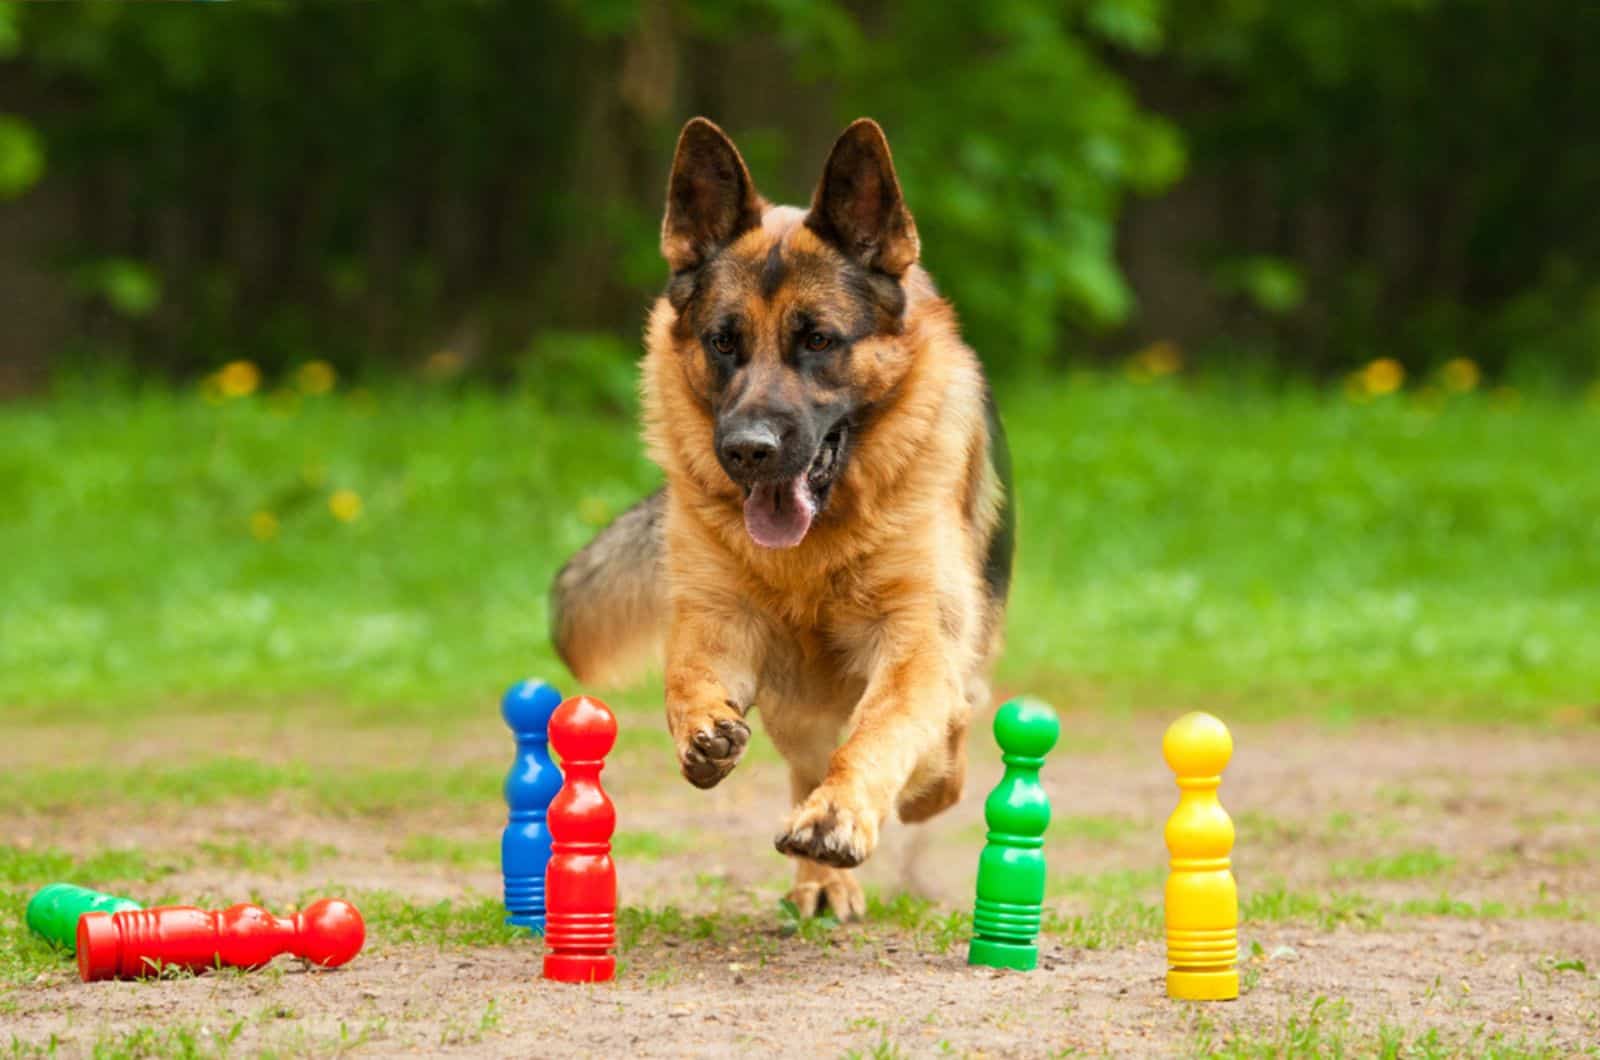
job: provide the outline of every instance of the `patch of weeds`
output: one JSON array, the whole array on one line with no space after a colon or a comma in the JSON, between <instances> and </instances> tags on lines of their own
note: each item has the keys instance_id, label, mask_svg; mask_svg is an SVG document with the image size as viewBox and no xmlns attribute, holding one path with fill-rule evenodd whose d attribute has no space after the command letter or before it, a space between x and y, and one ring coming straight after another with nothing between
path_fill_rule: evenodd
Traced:
<instances>
[{"instance_id":1,"label":"patch of weeds","mask_svg":"<svg viewBox=\"0 0 1600 1060\"><path fill-rule=\"evenodd\" d=\"M1349 1040L1351 1007L1348 1001L1318 996L1312 1003L1308 1012L1291 1014L1282 1027L1259 1034L1251 1031L1233 1031L1226 1033L1220 1042L1216 1040L1217 1028L1207 1020L1199 1025L1193 1046L1195 1054L1209 1057L1233 1059L1291 1056L1343 1056L1353 1051Z\"/></svg>"},{"instance_id":2,"label":"patch of weeds","mask_svg":"<svg viewBox=\"0 0 1600 1060\"><path fill-rule=\"evenodd\" d=\"M1051 877L1046 892L1047 896L1081 895L1092 899L1120 901L1159 892L1166 875L1164 868L1115 870L1093 875L1078 875Z\"/></svg>"},{"instance_id":3,"label":"patch of weeds","mask_svg":"<svg viewBox=\"0 0 1600 1060\"><path fill-rule=\"evenodd\" d=\"M362 1024L353 1034L347 1024L342 1020L339 1025L339 1032L335 1046L337 1051L341 1053L358 1048L372 1041L382 1039L387 1036L387 1017L380 1017Z\"/></svg>"},{"instance_id":4,"label":"patch of weeds","mask_svg":"<svg viewBox=\"0 0 1600 1060\"><path fill-rule=\"evenodd\" d=\"M1046 909L1041 926L1041 933L1061 937L1067 945L1088 950L1104 949L1142 939L1154 938L1160 934L1163 921L1163 910L1157 906L1131 901L1123 901L1086 914L1065 914L1055 910Z\"/></svg>"},{"instance_id":5,"label":"patch of weeds","mask_svg":"<svg viewBox=\"0 0 1600 1060\"><path fill-rule=\"evenodd\" d=\"M53 848L38 850L11 845L0 845L0 883L33 887L64 881L90 885L126 881L149 882L169 875L184 867L168 862L152 862L137 848L103 849L85 857L78 857Z\"/></svg>"},{"instance_id":6,"label":"patch of weeds","mask_svg":"<svg viewBox=\"0 0 1600 1060\"><path fill-rule=\"evenodd\" d=\"M1259 811L1245 810L1235 816L1236 831L1241 840L1251 843L1276 846L1293 842L1307 838L1308 830L1302 822L1291 821Z\"/></svg>"},{"instance_id":7,"label":"patch of weeds","mask_svg":"<svg viewBox=\"0 0 1600 1060\"><path fill-rule=\"evenodd\" d=\"M208 806L231 800L260 801L282 793L292 793L310 808L341 814L378 815L400 810L431 808L443 802L459 805L493 803L501 800L501 779L485 769L465 766L443 771L423 768L332 770L314 768L304 763L283 765L236 757L219 757L174 767L142 766L125 769L78 767L18 770L0 776L0 804L51 812L82 806L85 791L117 790L121 802L135 807Z\"/></svg>"},{"instance_id":8,"label":"patch of weeds","mask_svg":"<svg viewBox=\"0 0 1600 1060\"><path fill-rule=\"evenodd\" d=\"M1462 1056L1470 1056L1491 1060L1543 1060L1570 1055L1566 1050L1523 1037L1511 1038L1504 1032L1488 1033L1482 1025L1475 1027L1470 1035L1446 1037L1437 1026L1413 1035L1401 1027L1383 1023L1370 1047L1372 1055L1388 1060L1439 1060Z\"/></svg>"},{"instance_id":9,"label":"patch of weeds","mask_svg":"<svg viewBox=\"0 0 1600 1060\"><path fill-rule=\"evenodd\" d=\"M1420 848L1392 855L1369 859L1336 862L1333 867L1334 876L1347 879L1384 880L1407 880L1433 877L1447 872L1455 866L1456 859L1431 848Z\"/></svg>"},{"instance_id":10,"label":"patch of weeds","mask_svg":"<svg viewBox=\"0 0 1600 1060\"><path fill-rule=\"evenodd\" d=\"M451 1016L446 1021L439 1035L438 1043L440 1047L470 1045L480 1044L484 1036L482 1031L473 1029L459 1016Z\"/></svg>"},{"instance_id":11,"label":"patch of weeds","mask_svg":"<svg viewBox=\"0 0 1600 1060\"><path fill-rule=\"evenodd\" d=\"M612 841L612 851L614 856L621 859L654 861L691 851L695 845L689 838L681 834L667 834L650 831L622 831L615 834Z\"/></svg>"},{"instance_id":12,"label":"patch of weeds","mask_svg":"<svg viewBox=\"0 0 1600 1060\"><path fill-rule=\"evenodd\" d=\"M1406 785L1386 784L1379 787L1375 793L1378 800L1388 806L1396 808L1405 808L1420 805L1423 801L1421 795L1414 789Z\"/></svg>"},{"instance_id":13,"label":"patch of weeds","mask_svg":"<svg viewBox=\"0 0 1600 1060\"><path fill-rule=\"evenodd\" d=\"M1580 906L1565 898L1555 899L1550 898L1547 883L1541 882L1538 889L1538 899L1532 904L1518 908L1515 915L1525 918L1588 920L1592 917L1588 907Z\"/></svg>"},{"instance_id":14,"label":"patch of weeds","mask_svg":"<svg viewBox=\"0 0 1600 1060\"><path fill-rule=\"evenodd\" d=\"M871 924L894 926L912 934L919 945L925 944L935 952L944 953L956 942L970 937L972 920L971 913L963 910L946 910L927 899L903 892L886 901L876 891L869 891L867 898L867 919Z\"/></svg>"},{"instance_id":15,"label":"patch of weeds","mask_svg":"<svg viewBox=\"0 0 1600 1060\"><path fill-rule=\"evenodd\" d=\"M525 931L505 923L505 908L499 898L454 902L446 900L430 904L414 904L393 892L375 891L363 894L357 901L373 934L390 943L422 942L438 945L472 946L504 945L525 937Z\"/></svg>"},{"instance_id":16,"label":"patch of weeds","mask_svg":"<svg viewBox=\"0 0 1600 1060\"><path fill-rule=\"evenodd\" d=\"M391 851L394 857L407 862L443 864L464 868L498 867L500 858L500 841L497 836L465 839L429 834L415 834ZM653 861L692 849L692 845L687 839L642 831L623 831L615 834L612 841L612 855L619 859Z\"/></svg>"},{"instance_id":17,"label":"patch of weeds","mask_svg":"<svg viewBox=\"0 0 1600 1060\"><path fill-rule=\"evenodd\" d=\"M286 870L297 873L305 873L315 863L322 862L338 856L339 850L334 845L298 839L286 844L266 844L242 838L227 842L204 841L199 846L200 853L214 865L245 870L253 873L276 874Z\"/></svg>"},{"instance_id":18,"label":"patch of weeds","mask_svg":"<svg viewBox=\"0 0 1600 1060\"><path fill-rule=\"evenodd\" d=\"M1119 840L1139 830L1142 825L1129 819L1115 816L1070 815L1051 819L1048 835L1052 838L1067 838L1092 842L1107 842Z\"/></svg>"},{"instance_id":19,"label":"patch of weeds","mask_svg":"<svg viewBox=\"0 0 1600 1060\"><path fill-rule=\"evenodd\" d=\"M499 865L500 843L498 838L473 839L467 840L427 834L416 834L408 837L402 845L392 851L394 857L405 861L447 864L458 867Z\"/></svg>"},{"instance_id":20,"label":"patch of weeds","mask_svg":"<svg viewBox=\"0 0 1600 1060\"><path fill-rule=\"evenodd\" d=\"M1356 924L1374 928L1383 922L1383 909L1371 899L1357 894L1335 893L1325 898L1306 893L1289 891L1280 884L1269 889L1250 892L1241 901L1240 914L1243 921L1254 923L1305 921L1316 923L1325 931L1343 924Z\"/></svg>"},{"instance_id":21,"label":"patch of weeds","mask_svg":"<svg viewBox=\"0 0 1600 1060\"><path fill-rule=\"evenodd\" d=\"M51 943L36 935L25 926L24 917L27 902L31 896L31 891L0 890L0 984L18 984L32 982L42 974L58 972L64 975L71 970L71 961Z\"/></svg>"},{"instance_id":22,"label":"patch of weeds","mask_svg":"<svg viewBox=\"0 0 1600 1060\"><path fill-rule=\"evenodd\" d=\"M1491 900L1476 904L1469 901L1453 898L1447 893L1442 893L1433 899L1409 899L1396 903L1393 910L1400 915L1415 916L1438 916L1462 919L1489 919L1508 916L1508 909L1503 903Z\"/></svg>"},{"instance_id":23,"label":"patch of weeds","mask_svg":"<svg viewBox=\"0 0 1600 1060\"><path fill-rule=\"evenodd\" d=\"M59 1037L53 1032L45 1042L36 1043L23 1041L13 1034L9 1043L7 1055L15 1060L44 1060L56 1057L61 1045Z\"/></svg>"},{"instance_id":24,"label":"patch of weeds","mask_svg":"<svg viewBox=\"0 0 1600 1060\"><path fill-rule=\"evenodd\" d=\"M904 1052L890 1039L885 1034L873 1045L864 1050L853 1049L847 1050L841 1055L847 1060L902 1060L908 1055Z\"/></svg>"},{"instance_id":25,"label":"patch of weeds","mask_svg":"<svg viewBox=\"0 0 1600 1060\"><path fill-rule=\"evenodd\" d=\"M618 952L629 950L647 939L669 938L681 933L684 917L682 911L676 906L669 905L661 908L650 908L634 906L623 906L618 911Z\"/></svg>"},{"instance_id":26,"label":"patch of weeds","mask_svg":"<svg viewBox=\"0 0 1600 1060\"><path fill-rule=\"evenodd\" d=\"M699 894L710 899L715 903L720 903L728 888L730 881L728 876L723 873L696 873L695 878L696 889Z\"/></svg>"},{"instance_id":27,"label":"patch of weeds","mask_svg":"<svg viewBox=\"0 0 1600 1060\"><path fill-rule=\"evenodd\" d=\"M647 987L660 989L672 985L677 982L682 972L676 965L667 965L650 972L646 977L645 982Z\"/></svg>"},{"instance_id":28,"label":"patch of weeds","mask_svg":"<svg viewBox=\"0 0 1600 1060\"><path fill-rule=\"evenodd\" d=\"M647 753L652 752L671 753L673 749L671 736L652 714L648 724L621 725L613 754ZM753 747L753 743L747 749L747 755Z\"/></svg>"},{"instance_id":29,"label":"patch of weeds","mask_svg":"<svg viewBox=\"0 0 1600 1060\"><path fill-rule=\"evenodd\" d=\"M784 937L798 937L803 941L816 945L822 945L830 942L832 932L841 924L829 909L818 916L810 917L802 916L796 904L787 897L779 901L779 934Z\"/></svg>"},{"instance_id":30,"label":"patch of weeds","mask_svg":"<svg viewBox=\"0 0 1600 1060\"><path fill-rule=\"evenodd\" d=\"M1551 851L1548 856L1548 863L1555 867L1580 867L1589 865L1594 863L1596 856L1594 852L1587 849L1572 847L1566 847Z\"/></svg>"},{"instance_id":31,"label":"patch of weeds","mask_svg":"<svg viewBox=\"0 0 1600 1060\"><path fill-rule=\"evenodd\" d=\"M92 1050L93 1060L145 1060L149 1058L176 1058L186 1060L226 1056L244 1029L244 1021L237 1021L220 1034L200 1025L186 1024L164 1027L146 1026L115 1034L100 1036Z\"/></svg>"},{"instance_id":32,"label":"patch of weeds","mask_svg":"<svg viewBox=\"0 0 1600 1060\"><path fill-rule=\"evenodd\" d=\"M618 910L618 948L620 953L648 941L678 942L719 938L731 927L739 927L739 923L725 924L720 916L702 915L687 916L678 906L670 905L657 908L625 906Z\"/></svg>"}]
</instances>

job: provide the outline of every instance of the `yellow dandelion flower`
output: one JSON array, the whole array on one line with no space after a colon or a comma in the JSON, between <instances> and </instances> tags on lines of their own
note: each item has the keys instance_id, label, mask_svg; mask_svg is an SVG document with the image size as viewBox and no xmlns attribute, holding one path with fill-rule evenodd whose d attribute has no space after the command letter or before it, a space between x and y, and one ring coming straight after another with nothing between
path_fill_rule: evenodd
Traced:
<instances>
[{"instance_id":1,"label":"yellow dandelion flower","mask_svg":"<svg viewBox=\"0 0 1600 1060\"><path fill-rule=\"evenodd\" d=\"M322 360L313 360L301 366L296 373L296 385L301 392L308 395L318 396L328 393L335 387L337 380L337 371L329 362Z\"/></svg>"},{"instance_id":2,"label":"yellow dandelion flower","mask_svg":"<svg viewBox=\"0 0 1600 1060\"><path fill-rule=\"evenodd\" d=\"M261 374L259 369L254 363L244 360L228 362L217 374L218 385L222 396L229 398L238 398L248 396L257 390L261 382Z\"/></svg>"},{"instance_id":3,"label":"yellow dandelion flower","mask_svg":"<svg viewBox=\"0 0 1600 1060\"><path fill-rule=\"evenodd\" d=\"M363 509L363 503L361 497L352 490L342 489L331 494L328 502L330 511L335 518L342 522L348 523L353 522L361 517Z\"/></svg>"},{"instance_id":4,"label":"yellow dandelion flower","mask_svg":"<svg viewBox=\"0 0 1600 1060\"><path fill-rule=\"evenodd\" d=\"M1396 359L1386 357L1376 359L1366 365L1361 374L1364 388L1368 394L1378 396L1392 394L1401 388L1405 379L1405 369Z\"/></svg>"},{"instance_id":5,"label":"yellow dandelion flower","mask_svg":"<svg viewBox=\"0 0 1600 1060\"><path fill-rule=\"evenodd\" d=\"M1170 340L1160 340L1145 347L1132 355L1125 370L1126 377L1138 384L1177 373L1183 368L1182 350Z\"/></svg>"},{"instance_id":6,"label":"yellow dandelion flower","mask_svg":"<svg viewBox=\"0 0 1600 1060\"><path fill-rule=\"evenodd\" d=\"M269 541L278 535L280 527L279 521L275 515L268 511L263 510L255 512L250 518L249 523L250 534L258 541Z\"/></svg>"},{"instance_id":7,"label":"yellow dandelion flower","mask_svg":"<svg viewBox=\"0 0 1600 1060\"><path fill-rule=\"evenodd\" d=\"M1183 357L1181 349L1173 341L1162 340L1152 344L1141 351L1138 358L1153 376L1160 377L1175 374L1183 368Z\"/></svg>"},{"instance_id":8,"label":"yellow dandelion flower","mask_svg":"<svg viewBox=\"0 0 1600 1060\"><path fill-rule=\"evenodd\" d=\"M1442 368L1440 377L1445 390L1456 393L1475 390L1481 381L1481 370L1475 362L1468 358L1459 357L1449 360Z\"/></svg>"}]
</instances>

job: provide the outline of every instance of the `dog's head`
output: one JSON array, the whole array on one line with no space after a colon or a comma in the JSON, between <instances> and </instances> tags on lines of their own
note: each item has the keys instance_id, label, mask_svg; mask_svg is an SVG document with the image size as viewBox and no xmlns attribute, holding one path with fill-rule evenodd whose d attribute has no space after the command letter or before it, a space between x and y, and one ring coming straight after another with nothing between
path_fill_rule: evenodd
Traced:
<instances>
[{"instance_id":1,"label":"dog's head","mask_svg":"<svg viewBox=\"0 0 1600 1060\"><path fill-rule=\"evenodd\" d=\"M752 541L766 548L790 548L802 542L847 465L858 429L870 406L894 382L885 378L883 341L900 333L907 303L903 280L919 254L915 224L903 201L885 137L876 122L863 118L850 126L832 148L809 210L770 206L758 195L738 150L717 126L699 117L686 124L676 148L662 233L662 251L673 273L665 296L676 313L672 338L693 393L713 419L716 462L743 496L745 527Z\"/></svg>"}]
</instances>

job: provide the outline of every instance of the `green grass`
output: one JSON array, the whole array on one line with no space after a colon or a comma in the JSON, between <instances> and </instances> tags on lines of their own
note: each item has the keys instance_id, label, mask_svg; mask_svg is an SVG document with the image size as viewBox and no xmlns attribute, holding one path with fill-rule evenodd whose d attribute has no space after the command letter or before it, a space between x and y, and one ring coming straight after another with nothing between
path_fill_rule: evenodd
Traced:
<instances>
[{"instance_id":1,"label":"green grass","mask_svg":"<svg viewBox=\"0 0 1600 1060\"><path fill-rule=\"evenodd\" d=\"M1291 1057L1302 1058L1377 1057L1383 1060L1443 1060L1448 1057L1471 1056L1504 1060L1540 1060L1567 1055L1563 1049L1523 1036L1513 1037L1503 1032L1491 1032L1481 1025L1442 1032L1437 1027L1414 1032L1386 1022L1369 1032L1356 1027L1353 1007L1347 999L1318 996L1304 1010L1289 1014L1280 1026L1266 1031L1221 1029L1208 1015L1199 1015L1189 1055L1217 1060L1240 1060Z\"/></svg>"},{"instance_id":2,"label":"green grass","mask_svg":"<svg viewBox=\"0 0 1600 1060\"><path fill-rule=\"evenodd\" d=\"M1533 397L1507 408L1467 395L1437 409L1401 397L1365 404L1302 389L1134 384L1088 376L1002 392L1021 496L1021 556L1002 682L1099 704L1140 706L1185 696L1267 715L1312 707L1334 717L1384 712L1535 718L1590 694L1600 662L1600 474L1600 409ZM8 714L120 720L128 710L328 703L366 718L446 718L528 672L564 677L546 645L545 593L552 571L599 526L656 482L631 421L557 413L523 397L407 389L286 402L254 398L210 406L193 392L80 388L0 414L0 702ZM344 488L362 498L360 518L341 523L328 504ZM271 513L271 538L252 536L255 513Z\"/></svg>"},{"instance_id":3,"label":"green grass","mask_svg":"<svg viewBox=\"0 0 1600 1060\"><path fill-rule=\"evenodd\" d=\"M114 790L121 805L144 807L211 805L229 799L264 799L278 793L290 793L305 801L307 807L335 813L384 814L397 810L436 807L442 804L478 805L502 799L503 773L480 768L452 767L447 769L379 768L341 771L298 764L283 765L230 757L156 766L39 768L0 776L0 805L47 812L82 805L85 791Z\"/></svg>"},{"instance_id":4,"label":"green grass","mask_svg":"<svg viewBox=\"0 0 1600 1060\"><path fill-rule=\"evenodd\" d=\"M1333 874L1338 878L1376 880L1409 880L1433 877L1448 873L1455 863L1455 859L1430 848L1422 848L1370 859L1344 861L1336 862L1333 867Z\"/></svg>"},{"instance_id":5,"label":"green grass","mask_svg":"<svg viewBox=\"0 0 1600 1060\"><path fill-rule=\"evenodd\" d=\"M425 863L441 863L461 867L485 868L499 866L501 853L499 835L495 834L479 839L461 839L425 834L411 835L393 854L401 860ZM612 855L620 861L654 861L690 850L694 845L687 837L640 831L623 830L615 833L612 839Z\"/></svg>"}]
</instances>

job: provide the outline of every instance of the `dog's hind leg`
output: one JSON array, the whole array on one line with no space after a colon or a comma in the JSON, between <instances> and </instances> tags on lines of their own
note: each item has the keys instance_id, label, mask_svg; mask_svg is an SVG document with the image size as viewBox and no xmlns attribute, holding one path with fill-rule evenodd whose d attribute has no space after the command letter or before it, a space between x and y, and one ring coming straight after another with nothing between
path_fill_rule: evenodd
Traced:
<instances>
[{"instance_id":1,"label":"dog's hind leg","mask_svg":"<svg viewBox=\"0 0 1600 1060\"><path fill-rule=\"evenodd\" d=\"M957 803L963 792L967 761L965 748L967 724L965 716L953 718L946 746L923 756L897 800L897 811L901 820L910 823L925 821Z\"/></svg>"},{"instance_id":2,"label":"dog's hind leg","mask_svg":"<svg viewBox=\"0 0 1600 1060\"><path fill-rule=\"evenodd\" d=\"M866 908L864 891L851 870L828 865L795 855L795 883L788 895L802 917L816 917L825 909L830 910L838 920L846 922L864 918ZM820 783L820 777L805 776L798 768L790 767L792 800L798 807Z\"/></svg>"}]
</instances>

